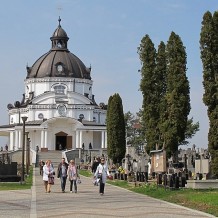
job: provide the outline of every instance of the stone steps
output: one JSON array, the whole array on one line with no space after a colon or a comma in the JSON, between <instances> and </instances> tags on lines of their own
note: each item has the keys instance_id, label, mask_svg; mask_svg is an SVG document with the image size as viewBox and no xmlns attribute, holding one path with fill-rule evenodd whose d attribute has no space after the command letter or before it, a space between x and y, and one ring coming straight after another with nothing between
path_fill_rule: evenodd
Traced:
<instances>
[{"instance_id":1,"label":"stone steps","mask_svg":"<svg viewBox=\"0 0 218 218\"><path fill-rule=\"evenodd\" d=\"M47 160L51 160L52 164L53 164L54 168L57 168L59 163L61 162L62 154L62 152L60 151L49 151L47 152L38 152L38 159L39 161L42 160L45 162Z\"/></svg>"}]
</instances>

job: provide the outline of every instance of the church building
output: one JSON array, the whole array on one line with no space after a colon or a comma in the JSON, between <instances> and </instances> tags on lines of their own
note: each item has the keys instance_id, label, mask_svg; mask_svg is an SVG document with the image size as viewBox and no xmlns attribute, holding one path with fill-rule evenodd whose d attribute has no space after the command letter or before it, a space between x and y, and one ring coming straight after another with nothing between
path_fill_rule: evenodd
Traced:
<instances>
[{"instance_id":1,"label":"church building","mask_svg":"<svg viewBox=\"0 0 218 218\"><path fill-rule=\"evenodd\" d=\"M98 105L95 101L92 91L93 81L91 77L91 67L86 67L82 61L74 54L68 50L68 41L69 39L67 34L61 25L61 19L59 18L59 24L53 34L50 38L51 42L51 49L36 60L32 66L26 66L27 74L24 83L24 88L25 92L21 101L17 101L13 104L8 104L8 109L9 123L5 125L0 125L0 136L8 136L8 150L15 151L22 148L23 138L23 126L25 126L25 131L30 143L30 147L35 150L38 145L40 151L44 151L65 149L69 150L74 149L88 149L90 148L98 150L107 148L106 117L106 106L103 102Z\"/></svg>"}]
</instances>

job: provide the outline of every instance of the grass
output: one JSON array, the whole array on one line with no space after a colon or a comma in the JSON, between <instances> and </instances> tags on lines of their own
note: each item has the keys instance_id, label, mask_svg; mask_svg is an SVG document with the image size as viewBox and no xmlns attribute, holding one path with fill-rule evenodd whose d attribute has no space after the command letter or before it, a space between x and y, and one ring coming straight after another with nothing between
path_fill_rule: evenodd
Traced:
<instances>
[{"instance_id":1,"label":"grass","mask_svg":"<svg viewBox=\"0 0 218 218\"><path fill-rule=\"evenodd\" d=\"M87 177L93 177L93 176L92 172L88 170L80 169L79 172L80 175Z\"/></svg>"},{"instance_id":2,"label":"grass","mask_svg":"<svg viewBox=\"0 0 218 218\"><path fill-rule=\"evenodd\" d=\"M156 184L146 184L139 186L136 187L132 184L125 181L113 180L111 180L107 183L117 186L124 188L125 188L134 192L150 196L159 199L169 202L184 206L190 208L194 209L211 214L218 217L218 190L216 189L203 190L185 189L187 188L175 190L165 189L163 187L159 187L158 188Z\"/></svg>"},{"instance_id":3,"label":"grass","mask_svg":"<svg viewBox=\"0 0 218 218\"><path fill-rule=\"evenodd\" d=\"M31 166L30 171L29 177L28 175L25 179L25 184L21 184L20 182L0 182L0 191L7 190L17 190L26 189L30 189L32 185L33 169Z\"/></svg>"}]
</instances>

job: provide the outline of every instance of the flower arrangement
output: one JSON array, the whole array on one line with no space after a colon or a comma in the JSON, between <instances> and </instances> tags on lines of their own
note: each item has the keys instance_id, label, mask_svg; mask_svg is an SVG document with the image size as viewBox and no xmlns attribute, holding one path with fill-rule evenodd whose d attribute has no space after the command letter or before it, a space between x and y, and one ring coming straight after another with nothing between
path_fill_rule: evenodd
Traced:
<instances>
[{"instance_id":1,"label":"flower arrangement","mask_svg":"<svg viewBox=\"0 0 218 218\"><path fill-rule=\"evenodd\" d=\"M125 174L125 171L123 167L121 165L118 169L118 172L122 174Z\"/></svg>"}]
</instances>

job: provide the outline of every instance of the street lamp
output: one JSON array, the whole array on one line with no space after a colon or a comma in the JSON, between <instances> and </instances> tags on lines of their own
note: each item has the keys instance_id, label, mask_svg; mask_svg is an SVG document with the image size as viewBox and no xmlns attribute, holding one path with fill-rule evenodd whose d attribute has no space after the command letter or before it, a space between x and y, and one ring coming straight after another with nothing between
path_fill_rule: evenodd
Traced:
<instances>
[{"instance_id":1,"label":"street lamp","mask_svg":"<svg viewBox=\"0 0 218 218\"><path fill-rule=\"evenodd\" d=\"M28 175L29 173L30 159L30 138L28 136L28 132L25 134L27 134L26 137L26 171Z\"/></svg>"},{"instance_id":2,"label":"street lamp","mask_svg":"<svg viewBox=\"0 0 218 218\"><path fill-rule=\"evenodd\" d=\"M25 122L27 121L28 117L24 116L23 118L22 116L23 126L23 137L22 152L22 167L21 182L23 185L24 181L24 157L25 143Z\"/></svg>"}]
</instances>

